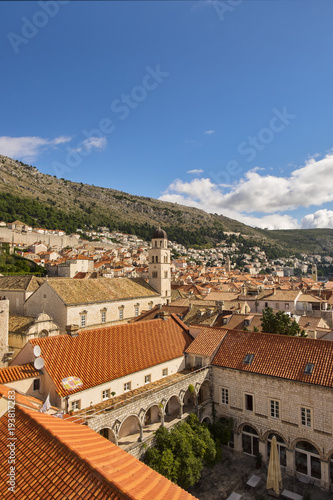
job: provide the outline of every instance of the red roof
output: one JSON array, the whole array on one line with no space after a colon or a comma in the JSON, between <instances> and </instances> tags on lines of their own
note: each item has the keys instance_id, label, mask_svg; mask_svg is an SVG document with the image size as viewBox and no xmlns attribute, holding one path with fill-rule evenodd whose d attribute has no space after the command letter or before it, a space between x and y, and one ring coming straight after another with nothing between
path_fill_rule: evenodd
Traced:
<instances>
[{"instance_id":1,"label":"red roof","mask_svg":"<svg viewBox=\"0 0 333 500\"><path fill-rule=\"evenodd\" d=\"M322 340L263 333L229 330L225 336L213 360L211 365L269 376L329 387L333 387L333 342ZM304 372L307 362L314 365L311 375L306 375ZM251 364L243 364L246 354L255 354Z\"/></svg>"},{"instance_id":2,"label":"red roof","mask_svg":"<svg viewBox=\"0 0 333 500\"><path fill-rule=\"evenodd\" d=\"M42 413L16 407L15 448L15 494L8 490L8 484L3 480L0 486L1 498L22 500L29 498L48 500L49 499L79 499L150 500L188 500L196 498L182 489L86 426L80 425ZM6 479L9 470L8 459L9 455L8 442L8 422L6 413L0 420L0 472L2 477Z\"/></svg>"},{"instance_id":3,"label":"red roof","mask_svg":"<svg viewBox=\"0 0 333 500\"><path fill-rule=\"evenodd\" d=\"M62 396L69 394L61 385L61 380L66 377L71 376L79 377L83 382L83 387L75 392L86 389L182 356L192 340L187 328L176 315L172 315L168 320L158 319L135 323L129 323L82 331L75 337L64 335L30 340L31 344L40 346L46 369L56 385L58 393Z\"/></svg>"},{"instance_id":4,"label":"red roof","mask_svg":"<svg viewBox=\"0 0 333 500\"><path fill-rule=\"evenodd\" d=\"M40 371L35 369L32 363L22 365L18 365L2 368L0 370L0 384L4 384L6 383L29 378L38 377L40 376Z\"/></svg>"}]
</instances>

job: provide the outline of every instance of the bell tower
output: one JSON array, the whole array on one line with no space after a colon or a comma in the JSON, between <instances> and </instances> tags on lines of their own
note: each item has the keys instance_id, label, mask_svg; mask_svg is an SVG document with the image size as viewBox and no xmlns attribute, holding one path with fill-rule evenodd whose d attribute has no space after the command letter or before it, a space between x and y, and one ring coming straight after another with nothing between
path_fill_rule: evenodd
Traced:
<instances>
[{"instance_id":1,"label":"bell tower","mask_svg":"<svg viewBox=\"0 0 333 500\"><path fill-rule=\"evenodd\" d=\"M151 243L151 247L148 252L149 260L149 283L157 292L161 294L162 303L167 304L171 302L171 270L170 266L171 262L170 257L170 251L167 246L168 242L167 233L159 227L153 233Z\"/></svg>"}]
</instances>

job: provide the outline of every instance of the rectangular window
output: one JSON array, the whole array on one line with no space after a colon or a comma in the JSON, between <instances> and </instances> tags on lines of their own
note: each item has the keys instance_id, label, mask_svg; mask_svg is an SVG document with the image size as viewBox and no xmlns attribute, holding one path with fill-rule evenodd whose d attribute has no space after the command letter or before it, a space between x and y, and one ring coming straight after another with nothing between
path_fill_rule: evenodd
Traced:
<instances>
[{"instance_id":1,"label":"rectangular window","mask_svg":"<svg viewBox=\"0 0 333 500\"><path fill-rule=\"evenodd\" d=\"M280 405L279 401L275 400L271 400L270 403L270 416L273 418L279 419L280 417Z\"/></svg>"},{"instance_id":2,"label":"rectangular window","mask_svg":"<svg viewBox=\"0 0 333 500\"><path fill-rule=\"evenodd\" d=\"M153 279L158 277L158 275L157 271L153 271L152 273L152 277Z\"/></svg>"},{"instance_id":3,"label":"rectangular window","mask_svg":"<svg viewBox=\"0 0 333 500\"><path fill-rule=\"evenodd\" d=\"M289 303L285 303L285 309L289 309Z\"/></svg>"},{"instance_id":4,"label":"rectangular window","mask_svg":"<svg viewBox=\"0 0 333 500\"><path fill-rule=\"evenodd\" d=\"M128 382L124 383L124 391L130 391L131 389L131 382Z\"/></svg>"},{"instance_id":5,"label":"rectangular window","mask_svg":"<svg viewBox=\"0 0 333 500\"><path fill-rule=\"evenodd\" d=\"M164 377L168 375L168 368L164 368L162 371L162 376Z\"/></svg>"},{"instance_id":6,"label":"rectangular window","mask_svg":"<svg viewBox=\"0 0 333 500\"><path fill-rule=\"evenodd\" d=\"M102 400L105 400L110 398L110 389L105 389L107 390L103 390L102 393Z\"/></svg>"},{"instance_id":7,"label":"rectangular window","mask_svg":"<svg viewBox=\"0 0 333 500\"><path fill-rule=\"evenodd\" d=\"M86 315L82 314L80 320L80 322L81 328L86 326Z\"/></svg>"},{"instance_id":8,"label":"rectangular window","mask_svg":"<svg viewBox=\"0 0 333 500\"><path fill-rule=\"evenodd\" d=\"M137 304L135 307L135 317L139 316L139 307Z\"/></svg>"},{"instance_id":9,"label":"rectangular window","mask_svg":"<svg viewBox=\"0 0 333 500\"><path fill-rule=\"evenodd\" d=\"M151 310L153 306L153 304L151 303L149 303L149 310Z\"/></svg>"},{"instance_id":10,"label":"rectangular window","mask_svg":"<svg viewBox=\"0 0 333 500\"><path fill-rule=\"evenodd\" d=\"M254 410L253 399L253 395L247 394L245 394L245 410L253 412Z\"/></svg>"},{"instance_id":11,"label":"rectangular window","mask_svg":"<svg viewBox=\"0 0 333 500\"><path fill-rule=\"evenodd\" d=\"M301 407L301 425L306 427L311 428L311 424L312 420L311 415L311 409L309 408Z\"/></svg>"},{"instance_id":12,"label":"rectangular window","mask_svg":"<svg viewBox=\"0 0 333 500\"><path fill-rule=\"evenodd\" d=\"M228 405L229 403L229 390L226 388L222 388L221 391L221 403L225 405Z\"/></svg>"},{"instance_id":13,"label":"rectangular window","mask_svg":"<svg viewBox=\"0 0 333 500\"><path fill-rule=\"evenodd\" d=\"M145 378L145 384L152 382L151 381L151 375L146 375Z\"/></svg>"},{"instance_id":14,"label":"rectangular window","mask_svg":"<svg viewBox=\"0 0 333 500\"><path fill-rule=\"evenodd\" d=\"M278 309L279 309L279 303L277 303L279 302L275 303L275 308Z\"/></svg>"},{"instance_id":15,"label":"rectangular window","mask_svg":"<svg viewBox=\"0 0 333 500\"><path fill-rule=\"evenodd\" d=\"M165 271L164 274L164 278L168 278L168 271Z\"/></svg>"},{"instance_id":16,"label":"rectangular window","mask_svg":"<svg viewBox=\"0 0 333 500\"><path fill-rule=\"evenodd\" d=\"M38 391L40 388L40 379L34 379L33 382L33 389L34 391Z\"/></svg>"},{"instance_id":17,"label":"rectangular window","mask_svg":"<svg viewBox=\"0 0 333 500\"><path fill-rule=\"evenodd\" d=\"M105 323L106 321L106 311L102 311L101 314L101 323Z\"/></svg>"},{"instance_id":18,"label":"rectangular window","mask_svg":"<svg viewBox=\"0 0 333 500\"><path fill-rule=\"evenodd\" d=\"M71 410L74 411L79 410L81 405L81 400L73 400L75 401L71 401Z\"/></svg>"},{"instance_id":19,"label":"rectangular window","mask_svg":"<svg viewBox=\"0 0 333 500\"><path fill-rule=\"evenodd\" d=\"M123 320L123 308L120 308L119 311L119 320Z\"/></svg>"}]
</instances>

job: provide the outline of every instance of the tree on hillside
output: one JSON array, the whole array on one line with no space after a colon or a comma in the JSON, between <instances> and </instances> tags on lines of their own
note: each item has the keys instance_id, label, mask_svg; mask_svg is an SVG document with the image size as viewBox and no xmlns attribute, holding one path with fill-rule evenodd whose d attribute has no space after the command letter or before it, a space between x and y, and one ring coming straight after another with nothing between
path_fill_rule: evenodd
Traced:
<instances>
[{"instance_id":1,"label":"tree on hillside","mask_svg":"<svg viewBox=\"0 0 333 500\"><path fill-rule=\"evenodd\" d=\"M156 446L147 450L145 461L149 466L167 478L184 488L187 488L195 484L200 478L203 465L213 465L220 458L220 454L217 449L221 450L219 444L215 443L206 425L200 424L197 416L191 413L186 422L181 423L169 432L163 425L155 432L156 440Z\"/></svg>"},{"instance_id":2,"label":"tree on hillside","mask_svg":"<svg viewBox=\"0 0 333 500\"><path fill-rule=\"evenodd\" d=\"M296 322L287 314L282 311L278 311L274 313L272 308L268 307L263 310L261 322L263 332L277 334L293 336L298 336L305 337L307 336L304 330L302 330Z\"/></svg>"}]
</instances>

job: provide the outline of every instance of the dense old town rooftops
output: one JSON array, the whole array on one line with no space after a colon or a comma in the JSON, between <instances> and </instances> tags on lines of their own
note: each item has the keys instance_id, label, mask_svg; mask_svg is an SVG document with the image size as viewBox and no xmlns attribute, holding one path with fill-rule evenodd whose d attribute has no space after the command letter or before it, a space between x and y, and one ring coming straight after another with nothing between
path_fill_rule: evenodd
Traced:
<instances>
[{"instance_id":1,"label":"dense old town rooftops","mask_svg":"<svg viewBox=\"0 0 333 500\"><path fill-rule=\"evenodd\" d=\"M15 443L16 457L15 494L8 490L5 482L0 486L1 498L8 499L15 498L19 500L29 498L44 500L51 499L78 499L151 500L196 500L194 497L135 458L87 427L54 417L50 415L16 407L16 416ZM6 478L8 473L8 450L7 446L8 428L7 413L0 420L0 467L1 477Z\"/></svg>"},{"instance_id":2,"label":"dense old town rooftops","mask_svg":"<svg viewBox=\"0 0 333 500\"><path fill-rule=\"evenodd\" d=\"M46 369L56 385L58 393L63 397L69 393L61 386L61 380L69 375L81 378L84 386L76 391L88 389L95 386L173 359L181 356L194 338L190 336L188 327L175 315L171 315L167 320L156 319L139 323L132 323L116 325L79 332L78 336L63 335L54 337L33 339L29 342L34 346L39 344Z\"/></svg>"}]
</instances>

